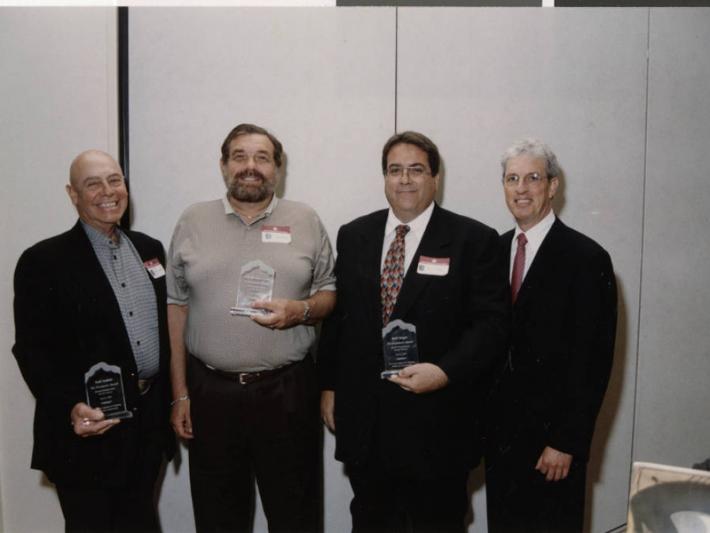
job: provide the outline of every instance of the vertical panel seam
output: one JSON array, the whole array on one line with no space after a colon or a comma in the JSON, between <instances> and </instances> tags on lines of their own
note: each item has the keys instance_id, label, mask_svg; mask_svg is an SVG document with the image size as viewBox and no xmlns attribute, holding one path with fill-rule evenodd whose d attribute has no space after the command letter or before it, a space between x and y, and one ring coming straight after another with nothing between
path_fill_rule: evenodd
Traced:
<instances>
[{"instance_id":1,"label":"vertical panel seam","mask_svg":"<svg viewBox=\"0 0 710 533\"><path fill-rule=\"evenodd\" d=\"M118 17L117 10L114 12L107 8L105 23L106 37L104 40L105 47L104 52L104 56L106 60L105 73L106 84L107 82L105 103L106 109L106 123L107 127L106 138L106 143L109 153L112 153L118 149L119 142L118 135L118 131L112 132L117 135L112 137L110 131L113 126L118 127L118 108L113 109L113 105L118 105L118 84L117 79L114 88L109 85L112 80L112 70L116 69L113 73L113 75L117 75L117 66L112 61L111 53L115 50L111 46L110 40L112 40L114 45L118 46L117 34L112 32L118 30L117 19ZM112 91L114 91L114 97L110 96ZM118 60L117 55L112 59ZM115 115L115 121L111 118ZM112 15L116 15L114 19Z\"/></svg>"},{"instance_id":2,"label":"vertical panel seam","mask_svg":"<svg viewBox=\"0 0 710 533\"><path fill-rule=\"evenodd\" d=\"M647 17L646 73L645 116L642 193L641 222L641 243L639 273L639 290L637 307L638 311L636 343L637 341L634 381L633 426L631 441L631 452L629 472L629 483L630 485L636 442L637 414L639 398L639 392L638 388L639 378L640 345L643 292L643 273L645 242L645 216L647 196L646 191L648 160L648 141L649 105L650 73L650 53L651 31L651 10L649 6Z\"/></svg>"},{"instance_id":3,"label":"vertical panel seam","mask_svg":"<svg viewBox=\"0 0 710 533\"><path fill-rule=\"evenodd\" d=\"M130 192L129 130L129 12L129 8L125 6L117 7L117 42L118 94L118 117L119 161L125 176L127 186ZM130 228L131 217L130 202L121 220L121 227Z\"/></svg>"},{"instance_id":4,"label":"vertical panel seam","mask_svg":"<svg viewBox=\"0 0 710 533\"><path fill-rule=\"evenodd\" d=\"M395 7L395 29L394 64L394 131L395 135L397 131L398 105L398 13L399 7L397 4Z\"/></svg>"}]
</instances>

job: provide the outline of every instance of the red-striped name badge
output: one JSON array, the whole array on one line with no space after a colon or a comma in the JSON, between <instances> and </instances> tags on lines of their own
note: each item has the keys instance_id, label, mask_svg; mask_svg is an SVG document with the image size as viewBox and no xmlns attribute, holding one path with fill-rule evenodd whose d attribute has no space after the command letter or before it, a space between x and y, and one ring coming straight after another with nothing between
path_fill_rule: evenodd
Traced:
<instances>
[{"instance_id":1,"label":"red-striped name badge","mask_svg":"<svg viewBox=\"0 0 710 533\"><path fill-rule=\"evenodd\" d=\"M447 275L449 270L450 258L443 258L420 256L419 263L418 262L417 272L424 275L443 276Z\"/></svg>"},{"instance_id":2,"label":"red-striped name badge","mask_svg":"<svg viewBox=\"0 0 710 533\"><path fill-rule=\"evenodd\" d=\"M157 258L153 258L144 262L144 266L154 280L165 276L165 271L163 266Z\"/></svg>"},{"instance_id":3,"label":"red-striped name badge","mask_svg":"<svg viewBox=\"0 0 710 533\"><path fill-rule=\"evenodd\" d=\"M291 230L290 226L275 226L263 225L261 232L261 237L262 243L269 243L286 244L291 243Z\"/></svg>"}]
</instances>

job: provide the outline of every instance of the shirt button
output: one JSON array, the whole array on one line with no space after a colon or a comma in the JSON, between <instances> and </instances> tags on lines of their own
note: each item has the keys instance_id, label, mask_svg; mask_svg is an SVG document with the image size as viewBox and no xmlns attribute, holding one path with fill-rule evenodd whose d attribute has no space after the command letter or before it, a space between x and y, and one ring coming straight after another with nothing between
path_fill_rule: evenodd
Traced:
<instances>
[{"instance_id":1,"label":"shirt button","mask_svg":"<svg viewBox=\"0 0 710 533\"><path fill-rule=\"evenodd\" d=\"M139 341L137 341L137 345L140 345L142 343Z\"/></svg>"},{"instance_id":2,"label":"shirt button","mask_svg":"<svg viewBox=\"0 0 710 533\"><path fill-rule=\"evenodd\" d=\"M126 284L125 283L121 283L121 287L124 288L126 287Z\"/></svg>"},{"instance_id":3,"label":"shirt button","mask_svg":"<svg viewBox=\"0 0 710 533\"><path fill-rule=\"evenodd\" d=\"M133 317L131 316L133 316L133 312L131 311L129 311L129 316Z\"/></svg>"}]
</instances>

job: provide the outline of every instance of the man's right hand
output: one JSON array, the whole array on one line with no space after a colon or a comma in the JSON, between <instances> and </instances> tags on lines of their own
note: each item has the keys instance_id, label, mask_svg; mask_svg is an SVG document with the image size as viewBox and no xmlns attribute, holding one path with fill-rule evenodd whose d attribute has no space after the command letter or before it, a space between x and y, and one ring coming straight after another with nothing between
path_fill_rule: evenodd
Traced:
<instances>
[{"instance_id":1,"label":"man's right hand","mask_svg":"<svg viewBox=\"0 0 710 533\"><path fill-rule=\"evenodd\" d=\"M81 437L91 437L103 434L121 421L118 419L105 419L104 413L99 409L94 409L85 403L81 402L74 405L70 414L71 423L75 434Z\"/></svg>"},{"instance_id":2,"label":"man's right hand","mask_svg":"<svg viewBox=\"0 0 710 533\"><path fill-rule=\"evenodd\" d=\"M545 447L538 460L535 469L545 476L546 481L559 481L565 479L569 473L573 457L572 455L555 449L550 446Z\"/></svg>"},{"instance_id":3,"label":"man's right hand","mask_svg":"<svg viewBox=\"0 0 710 533\"><path fill-rule=\"evenodd\" d=\"M187 439L192 439L193 437L190 409L190 400L188 399L178 401L172 406L171 413L171 424L175 432L180 438Z\"/></svg>"},{"instance_id":4,"label":"man's right hand","mask_svg":"<svg viewBox=\"0 0 710 533\"><path fill-rule=\"evenodd\" d=\"M321 393L320 407L321 411L321 416L324 423L332 432L335 432L334 409L335 395L335 391L331 390L323 390Z\"/></svg>"}]
</instances>

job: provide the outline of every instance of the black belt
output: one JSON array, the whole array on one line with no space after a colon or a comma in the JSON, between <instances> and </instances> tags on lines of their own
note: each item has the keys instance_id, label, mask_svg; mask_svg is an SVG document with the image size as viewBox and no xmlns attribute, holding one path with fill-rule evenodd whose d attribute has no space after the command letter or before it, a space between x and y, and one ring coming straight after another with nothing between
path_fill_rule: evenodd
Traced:
<instances>
[{"instance_id":1,"label":"black belt","mask_svg":"<svg viewBox=\"0 0 710 533\"><path fill-rule=\"evenodd\" d=\"M241 385L246 385L260 381L277 375L293 367L294 363L289 363L283 366L273 369L254 372L234 372L221 370L208 365L196 358L202 365L210 371L224 378L238 382Z\"/></svg>"}]
</instances>

